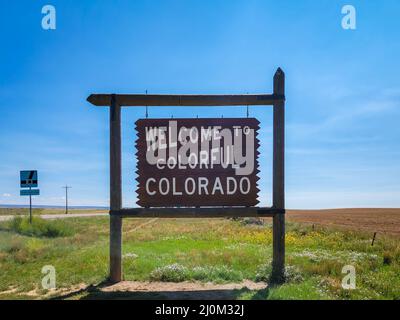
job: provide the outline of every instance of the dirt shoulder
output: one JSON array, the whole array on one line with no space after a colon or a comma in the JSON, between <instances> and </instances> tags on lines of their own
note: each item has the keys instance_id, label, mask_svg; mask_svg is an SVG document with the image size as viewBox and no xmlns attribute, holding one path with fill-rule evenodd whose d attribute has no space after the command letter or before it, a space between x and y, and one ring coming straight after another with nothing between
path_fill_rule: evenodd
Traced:
<instances>
[{"instance_id":1,"label":"dirt shoulder","mask_svg":"<svg viewBox=\"0 0 400 320\"><path fill-rule=\"evenodd\" d=\"M105 283L101 284L88 286L83 283L70 288L62 288L44 293L37 289L27 292L19 294L16 289L12 289L0 293L0 299L5 296L10 296L28 299L81 300L95 300L114 299L145 300L149 299L164 300L227 300L238 299L244 294L252 292L262 294L269 286L263 282L254 282L247 279L240 283L235 283L217 284L209 282L205 283L188 281L176 283L170 282L127 281L123 281L116 284Z\"/></svg>"}]
</instances>

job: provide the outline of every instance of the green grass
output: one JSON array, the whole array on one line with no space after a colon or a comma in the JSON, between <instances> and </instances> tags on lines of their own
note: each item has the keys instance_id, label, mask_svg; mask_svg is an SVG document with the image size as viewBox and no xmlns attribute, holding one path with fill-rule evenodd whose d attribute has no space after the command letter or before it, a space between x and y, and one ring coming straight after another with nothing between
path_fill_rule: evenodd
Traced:
<instances>
[{"instance_id":1,"label":"green grass","mask_svg":"<svg viewBox=\"0 0 400 320\"><path fill-rule=\"evenodd\" d=\"M272 256L272 232L270 224L259 226L226 219L160 219L145 225L151 219L125 219L124 224L123 268L125 280L174 281L195 281L223 283L240 282L245 279L256 281L267 281L271 273L270 263ZM238 296L242 299L400 299L400 250L399 239L380 236L372 247L370 243L371 235L352 231L343 231L324 228L313 230L309 226L287 223L286 243L287 283L256 292L247 291ZM44 265L53 265L57 270L57 288L67 288L80 284L97 284L106 279L108 271L108 227L109 221L107 217L90 218L72 218L54 221L58 227L69 231L56 237L47 237L24 228L22 233L9 222L0 222L0 298L17 298L26 297L27 292L40 287L42 277L41 270ZM341 286L343 265L354 265L356 269L356 290L344 290ZM6 294L1 293L10 289L15 290Z\"/></svg>"},{"instance_id":2,"label":"green grass","mask_svg":"<svg viewBox=\"0 0 400 320\"><path fill-rule=\"evenodd\" d=\"M8 222L8 228L9 230L19 234L34 237L45 237L49 238L64 237L69 236L73 234L72 228L67 225L61 220L45 220L39 217L33 217L31 222L29 218L23 218L19 216L15 216L12 220Z\"/></svg>"}]
</instances>

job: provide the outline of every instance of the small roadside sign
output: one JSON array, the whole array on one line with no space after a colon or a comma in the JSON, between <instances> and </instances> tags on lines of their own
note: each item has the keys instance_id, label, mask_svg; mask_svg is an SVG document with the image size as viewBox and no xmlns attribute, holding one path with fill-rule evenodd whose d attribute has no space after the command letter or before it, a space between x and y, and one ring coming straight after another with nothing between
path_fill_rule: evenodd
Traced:
<instances>
[{"instance_id":1,"label":"small roadside sign","mask_svg":"<svg viewBox=\"0 0 400 320\"><path fill-rule=\"evenodd\" d=\"M40 194L40 190L38 189L29 189L27 190L20 190L20 196L39 196Z\"/></svg>"},{"instance_id":2,"label":"small roadside sign","mask_svg":"<svg viewBox=\"0 0 400 320\"><path fill-rule=\"evenodd\" d=\"M36 170L27 170L23 171L20 171L20 184L21 188L34 188L38 187L38 174Z\"/></svg>"},{"instance_id":3,"label":"small roadside sign","mask_svg":"<svg viewBox=\"0 0 400 320\"><path fill-rule=\"evenodd\" d=\"M32 196L39 195L40 195L40 190L38 189L31 189L33 188L37 188L38 186L38 175L37 170L23 170L25 171L20 171L20 187L23 188L30 188L28 189L24 189L20 190L20 196L29 196L29 211L30 223L32 223Z\"/></svg>"}]
</instances>

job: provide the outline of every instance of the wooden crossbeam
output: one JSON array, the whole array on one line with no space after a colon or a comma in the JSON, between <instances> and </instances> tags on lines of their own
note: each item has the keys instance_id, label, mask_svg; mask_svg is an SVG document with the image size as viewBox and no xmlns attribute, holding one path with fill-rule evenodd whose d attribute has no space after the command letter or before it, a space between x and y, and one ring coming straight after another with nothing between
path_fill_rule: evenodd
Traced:
<instances>
[{"instance_id":1,"label":"wooden crossbeam","mask_svg":"<svg viewBox=\"0 0 400 320\"><path fill-rule=\"evenodd\" d=\"M284 95L272 94L259 94L237 95L178 95L138 94L91 94L87 99L87 101L96 106L110 106L112 103L112 97L114 97L119 106L233 106L256 105L262 106L275 104L284 101L285 99Z\"/></svg>"},{"instance_id":2,"label":"wooden crossbeam","mask_svg":"<svg viewBox=\"0 0 400 320\"><path fill-rule=\"evenodd\" d=\"M110 210L110 216L118 216L128 218L146 218L150 217L171 218L207 218L214 217L212 218L221 217L221 218L228 217L272 217L277 214L284 214L284 210L280 210L267 207L227 207L223 208L211 207L204 207L198 208L192 207L194 208L127 208L116 210Z\"/></svg>"}]
</instances>

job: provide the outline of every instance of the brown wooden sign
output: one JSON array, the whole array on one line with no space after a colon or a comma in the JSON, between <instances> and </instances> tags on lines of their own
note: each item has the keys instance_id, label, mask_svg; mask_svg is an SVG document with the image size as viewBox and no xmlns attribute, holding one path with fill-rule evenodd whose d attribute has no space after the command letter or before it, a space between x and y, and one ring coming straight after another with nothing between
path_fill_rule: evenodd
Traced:
<instances>
[{"instance_id":1,"label":"brown wooden sign","mask_svg":"<svg viewBox=\"0 0 400 320\"><path fill-rule=\"evenodd\" d=\"M259 127L259 121L254 118L215 118L211 119L141 119L136 122L136 128L138 136L136 143L137 152L138 196L137 204L142 207L197 207L220 206L239 206L250 207L258 204L258 153L259 142L257 138L257 131Z\"/></svg>"},{"instance_id":2,"label":"brown wooden sign","mask_svg":"<svg viewBox=\"0 0 400 320\"><path fill-rule=\"evenodd\" d=\"M118 282L123 279L122 260L122 219L129 217L182 217L247 217L252 216L273 217L273 251L271 283L282 283L285 279L285 172L284 167L285 151L285 74L279 67L273 78L273 94L239 95L158 95L136 94L94 94L89 96L87 100L97 106L109 106L110 124L110 268L109 281ZM139 136L137 143L138 157L139 204L146 208L122 208L122 175L121 110L125 107L160 106L179 106L179 108L190 108L194 106L244 106L242 105L262 106L269 105L273 106L273 190L271 207L244 207L257 204L258 144L256 133L259 122L255 119L179 119L176 123L176 128L206 127L211 126L221 127L211 141L207 137L203 143L215 149L219 139L225 149L225 140L230 141L228 131L241 130L245 146L253 141L254 169L251 173L247 164L251 164L250 153L243 152L251 149L242 147L242 153L238 152L237 145L234 141L233 165L228 165L208 162L209 167L194 166L195 156L185 160L186 164L181 163L182 169L173 167L173 160L167 160L171 168L166 169L162 160L154 163L155 159L177 153L176 160L182 147L188 148L187 143L176 140L176 147L174 143L174 134L169 134L170 119L148 120L138 120L137 125ZM151 135L157 132L154 148L151 143L147 159L147 132L151 141ZM244 176L254 182L247 191L246 179L242 181L241 190L236 188ZM244 126L254 130L254 137L244 136L243 132L250 132ZM200 198L190 187L200 189L204 195ZM183 188L186 184L190 194L180 194L183 182ZM195 148L191 145L190 151L183 149L183 154L191 154ZM151 132L145 126L163 129ZM208 154L217 159L219 154L214 152ZM182 136L188 141L187 132L183 131ZM196 130L193 128L191 136L194 140ZM197 185L190 179L186 182L185 177L193 178ZM170 182L175 177L175 188ZM239 162L243 170L237 171ZM206 178L209 184L205 186L205 180L200 178ZM232 187L235 179L236 189ZM229 129L222 134L222 129ZM244 196L240 190L247 192ZM221 205L230 207L220 208ZM149 192L146 191L147 183Z\"/></svg>"}]
</instances>

